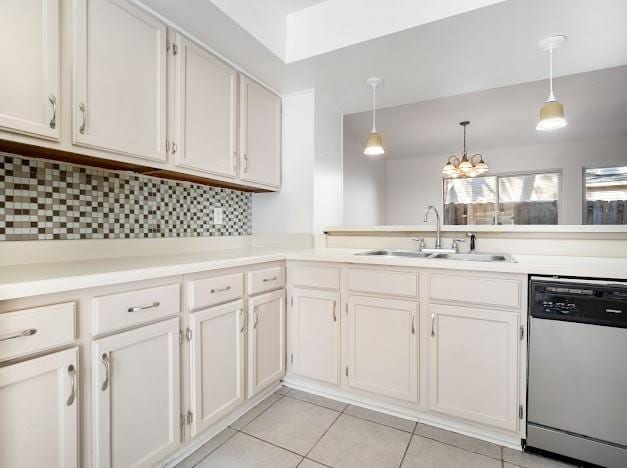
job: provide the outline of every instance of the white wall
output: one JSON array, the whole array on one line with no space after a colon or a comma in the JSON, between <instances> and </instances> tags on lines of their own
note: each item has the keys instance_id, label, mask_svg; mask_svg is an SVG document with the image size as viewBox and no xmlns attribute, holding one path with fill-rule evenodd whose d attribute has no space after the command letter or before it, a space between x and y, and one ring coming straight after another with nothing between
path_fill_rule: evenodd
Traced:
<instances>
[{"instance_id":1,"label":"white wall","mask_svg":"<svg viewBox=\"0 0 627 468\"><path fill-rule=\"evenodd\" d=\"M587 166L621 164L627 163L627 135L613 137L537 145L482 150L473 148L472 152L481 152L494 174L540 170L562 169L562 187L561 224L582 224L582 168ZM448 155L433 156L387 160L387 177L386 224L422 224L425 208L431 204L441 207L443 203L441 169ZM351 210L350 206L346 205L345 210ZM436 221L431 217L430 225Z\"/></svg>"},{"instance_id":2,"label":"white wall","mask_svg":"<svg viewBox=\"0 0 627 468\"><path fill-rule=\"evenodd\" d=\"M283 138L282 159L283 169L282 186L279 192L253 194L253 234L321 234L325 226L341 224L342 216L342 113L331 103L312 89L283 97Z\"/></svg>"},{"instance_id":3,"label":"white wall","mask_svg":"<svg viewBox=\"0 0 627 468\"><path fill-rule=\"evenodd\" d=\"M363 146L366 141L358 141L351 135L345 133L344 142L344 163L343 214L342 225L381 225L386 224L386 161L384 157L367 157L363 155Z\"/></svg>"},{"instance_id":4,"label":"white wall","mask_svg":"<svg viewBox=\"0 0 627 468\"><path fill-rule=\"evenodd\" d=\"M342 224L342 127L343 115L336 106L317 92L315 98L315 122L314 165L313 224L313 234L321 234L326 226Z\"/></svg>"},{"instance_id":5,"label":"white wall","mask_svg":"<svg viewBox=\"0 0 627 468\"><path fill-rule=\"evenodd\" d=\"M313 183L314 161L315 95L314 90L309 90L283 97L282 160L282 189L278 192L253 194L253 234L277 233L313 233Z\"/></svg>"}]
</instances>

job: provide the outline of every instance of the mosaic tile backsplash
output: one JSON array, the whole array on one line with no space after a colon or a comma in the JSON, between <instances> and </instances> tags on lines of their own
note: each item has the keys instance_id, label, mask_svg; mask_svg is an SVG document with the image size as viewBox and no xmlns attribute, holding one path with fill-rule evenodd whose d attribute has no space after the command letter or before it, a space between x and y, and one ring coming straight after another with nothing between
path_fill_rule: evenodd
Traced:
<instances>
[{"instance_id":1,"label":"mosaic tile backsplash","mask_svg":"<svg viewBox=\"0 0 627 468\"><path fill-rule=\"evenodd\" d=\"M131 173L111 171L27 158L0 152L0 240L92 239L181 237L250 235L252 230L252 197L250 193L183 182L165 180ZM223 207L223 225L213 224L213 207Z\"/></svg>"}]
</instances>

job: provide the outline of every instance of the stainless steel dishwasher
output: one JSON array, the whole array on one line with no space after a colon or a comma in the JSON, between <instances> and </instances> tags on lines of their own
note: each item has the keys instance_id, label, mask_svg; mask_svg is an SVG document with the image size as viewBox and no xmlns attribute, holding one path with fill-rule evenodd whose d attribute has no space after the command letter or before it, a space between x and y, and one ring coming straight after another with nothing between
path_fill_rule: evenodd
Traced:
<instances>
[{"instance_id":1,"label":"stainless steel dishwasher","mask_svg":"<svg viewBox=\"0 0 627 468\"><path fill-rule=\"evenodd\" d=\"M627 282L547 277L532 277L530 283L529 310L529 345L527 446L541 449L607 467L627 467Z\"/></svg>"}]
</instances>

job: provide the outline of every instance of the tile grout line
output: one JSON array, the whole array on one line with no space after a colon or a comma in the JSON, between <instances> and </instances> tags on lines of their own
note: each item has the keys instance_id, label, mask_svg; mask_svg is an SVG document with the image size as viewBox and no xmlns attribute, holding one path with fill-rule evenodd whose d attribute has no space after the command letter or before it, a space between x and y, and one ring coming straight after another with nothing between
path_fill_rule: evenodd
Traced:
<instances>
[{"instance_id":1,"label":"tile grout line","mask_svg":"<svg viewBox=\"0 0 627 468\"><path fill-rule=\"evenodd\" d=\"M227 426L224 430L217 434L191 454L187 457L191 457L195 452L199 450L205 445L209 443L216 438L219 434L223 432L227 429L231 429L235 432L228 437L228 438L218 445L212 450L209 452L190 468L195 468L204 460L210 455L227 442L233 437L235 436L238 431L234 429L229 426Z\"/></svg>"},{"instance_id":2,"label":"tile grout line","mask_svg":"<svg viewBox=\"0 0 627 468\"><path fill-rule=\"evenodd\" d=\"M228 427L230 427L235 430L239 432L244 428L250 424L260 416L267 411L273 406L277 403L284 398L284 395L278 394L274 392L249 410L249 411L255 408L256 407L272 395L279 395L279 398L262 411L252 419L245 424L241 429L237 429L229 425ZM245 413L241 416L243 417L246 413ZM235 422L238 420L234 421Z\"/></svg>"},{"instance_id":3,"label":"tile grout line","mask_svg":"<svg viewBox=\"0 0 627 468\"><path fill-rule=\"evenodd\" d=\"M369 419L349 413L345 412L352 404L347 404L341 412L343 414L386 427L408 433L412 436L416 436L425 438L448 446L453 447L472 453L490 458L494 460L503 460L503 447L499 446L501 454L499 458L494 457L483 453L472 450L447 442L431 437L415 433L419 420L415 421L413 429L409 431L393 426ZM284 395L296 400L300 401L331 410L336 411L331 408L308 401L294 396ZM339 400L331 400L335 402ZM481 440L480 438L475 440Z\"/></svg>"},{"instance_id":4,"label":"tile grout line","mask_svg":"<svg viewBox=\"0 0 627 468\"><path fill-rule=\"evenodd\" d=\"M414 432L417 426L418 422L417 420L414 425L414 427L410 436L404 452L400 462L399 464L399 468L401 468L403 464L407 454L409 447L414 436Z\"/></svg>"},{"instance_id":5,"label":"tile grout line","mask_svg":"<svg viewBox=\"0 0 627 468\"><path fill-rule=\"evenodd\" d=\"M334 425L341 416L342 416L343 412L338 412L337 416L329 426L323 433L316 441L309 450L305 456L305 458L309 456L309 455L327 433Z\"/></svg>"},{"instance_id":6,"label":"tile grout line","mask_svg":"<svg viewBox=\"0 0 627 468\"><path fill-rule=\"evenodd\" d=\"M305 456L301 454L282 446L280 446L272 442L263 439L259 437L252 434L247 433L242 430L235 430L238 432L246 436L248 436L255 439L267 444L298 456L304 459L306 457Z\"/></svg>"},{"instance_id":7,"label":"tile grout line","mask_svg":"<svg viewBox=\"0 0 627 468\"><path fill-rule=\"evenodd\" d=\"M341 411L340 411L336 409L306 400L286 394L286 395L283 396L296 400L307 403L323 408L338 412L343 413L345 410L349 405L350 404L345 404L345 408ZM336 400L331 400L334 401L338 401ZM327 397L323 397L321 398L325 398ZM342 403L344 402L339 402Z\"/></svg>"},{"instance_id":8,"label":"tile grout line","mask_svg":"<svg viewBox=\"0 0 627 468\"><path fill-rule=\"evenodd\" d=\"M351 406L355 406L348 403L346 403L344 409L340 411L306 400L296 397L288 395L283 395L290 398L317 406L334 411L337 411L343 414L354 417L359 419L377 424L386 427L413 434L413 430L410 431L376 421L349 413L346 413L346 410ZM365 409L376 412L376 411L365 408ZM387 416L397 417L392 415ZM331 400L334 401L340 401L338 400ZM404 420L404 418L398 418ZM321 398L326 398L325 396ZM344 403L343 401L339 403ZM408 419L407 421L412 421ZM417 421L414 422L417 424ZM386 413L380 413L385 414ZM414 427L415 430L415 424Z\"/></svg>"},{"instance_id":9,"label":"tile grout line","mask_svg":"<svg viewBox=\"0 0 627 468\"><path fill-rule=\"evenodd\" d=\"M204 445L208 443L212 440L218 435L228 428L236 432L233 434L220 444L204 456L204 457L190 468L194 468L229 440L234 437L236 433L243 432L229 425L223 430L196 450L200 450ZM271 395L276 394L280 396L279 398L256 416L244 426L244 427L251 423L266 411L283 398L284 395L278 394L276 392L265 398L269 398ZM264 399L250 409L249 411L253 409L264 401ZM191 456L194 452L188 456Z\"/></svg>"},{"instance_id":10,"label":"tile grout line","mask_svg":"<svg viewBox=\"0 0 627 468\"><path fill-rule=\"evenodd\" d=\"M502 454L499 459L492 456L479 452L473 450L467 449L463 447L431 437L420 434L414 433L412 435L434 441L448 446L457 448L463 450L467 452L472 453L496 460L502 460ZM502 446L500 446L501 452L502 453ZM458 434L457 432L453 434ZM470 437L469 435L465 437ZM475 439L478 440L482 439ZM453 431L448 431L451 432ZM464 434L459 434L462 435Z\"/></svg>"}]
</instances>

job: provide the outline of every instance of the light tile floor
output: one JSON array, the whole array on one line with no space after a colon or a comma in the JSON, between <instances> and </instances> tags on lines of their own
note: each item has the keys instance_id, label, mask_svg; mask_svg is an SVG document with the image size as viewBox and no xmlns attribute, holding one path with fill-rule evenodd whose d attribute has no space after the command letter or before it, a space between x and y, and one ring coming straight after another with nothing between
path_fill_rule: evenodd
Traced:
<instances>
[{"instance_id":1,"label":"light tile floor","mask_svg":"<svg viewBox=\"0 0 627 468\"><path fill-rule=\"evenodd\" d=\"M241 468L286 468L290 467L309 468L360 468L364 467L381 468L566 468L572 466L551 459L520 452L462 435L296 390L283 387L260 403L180 463L177 468Z\"/></svg>"}]
</instances>

